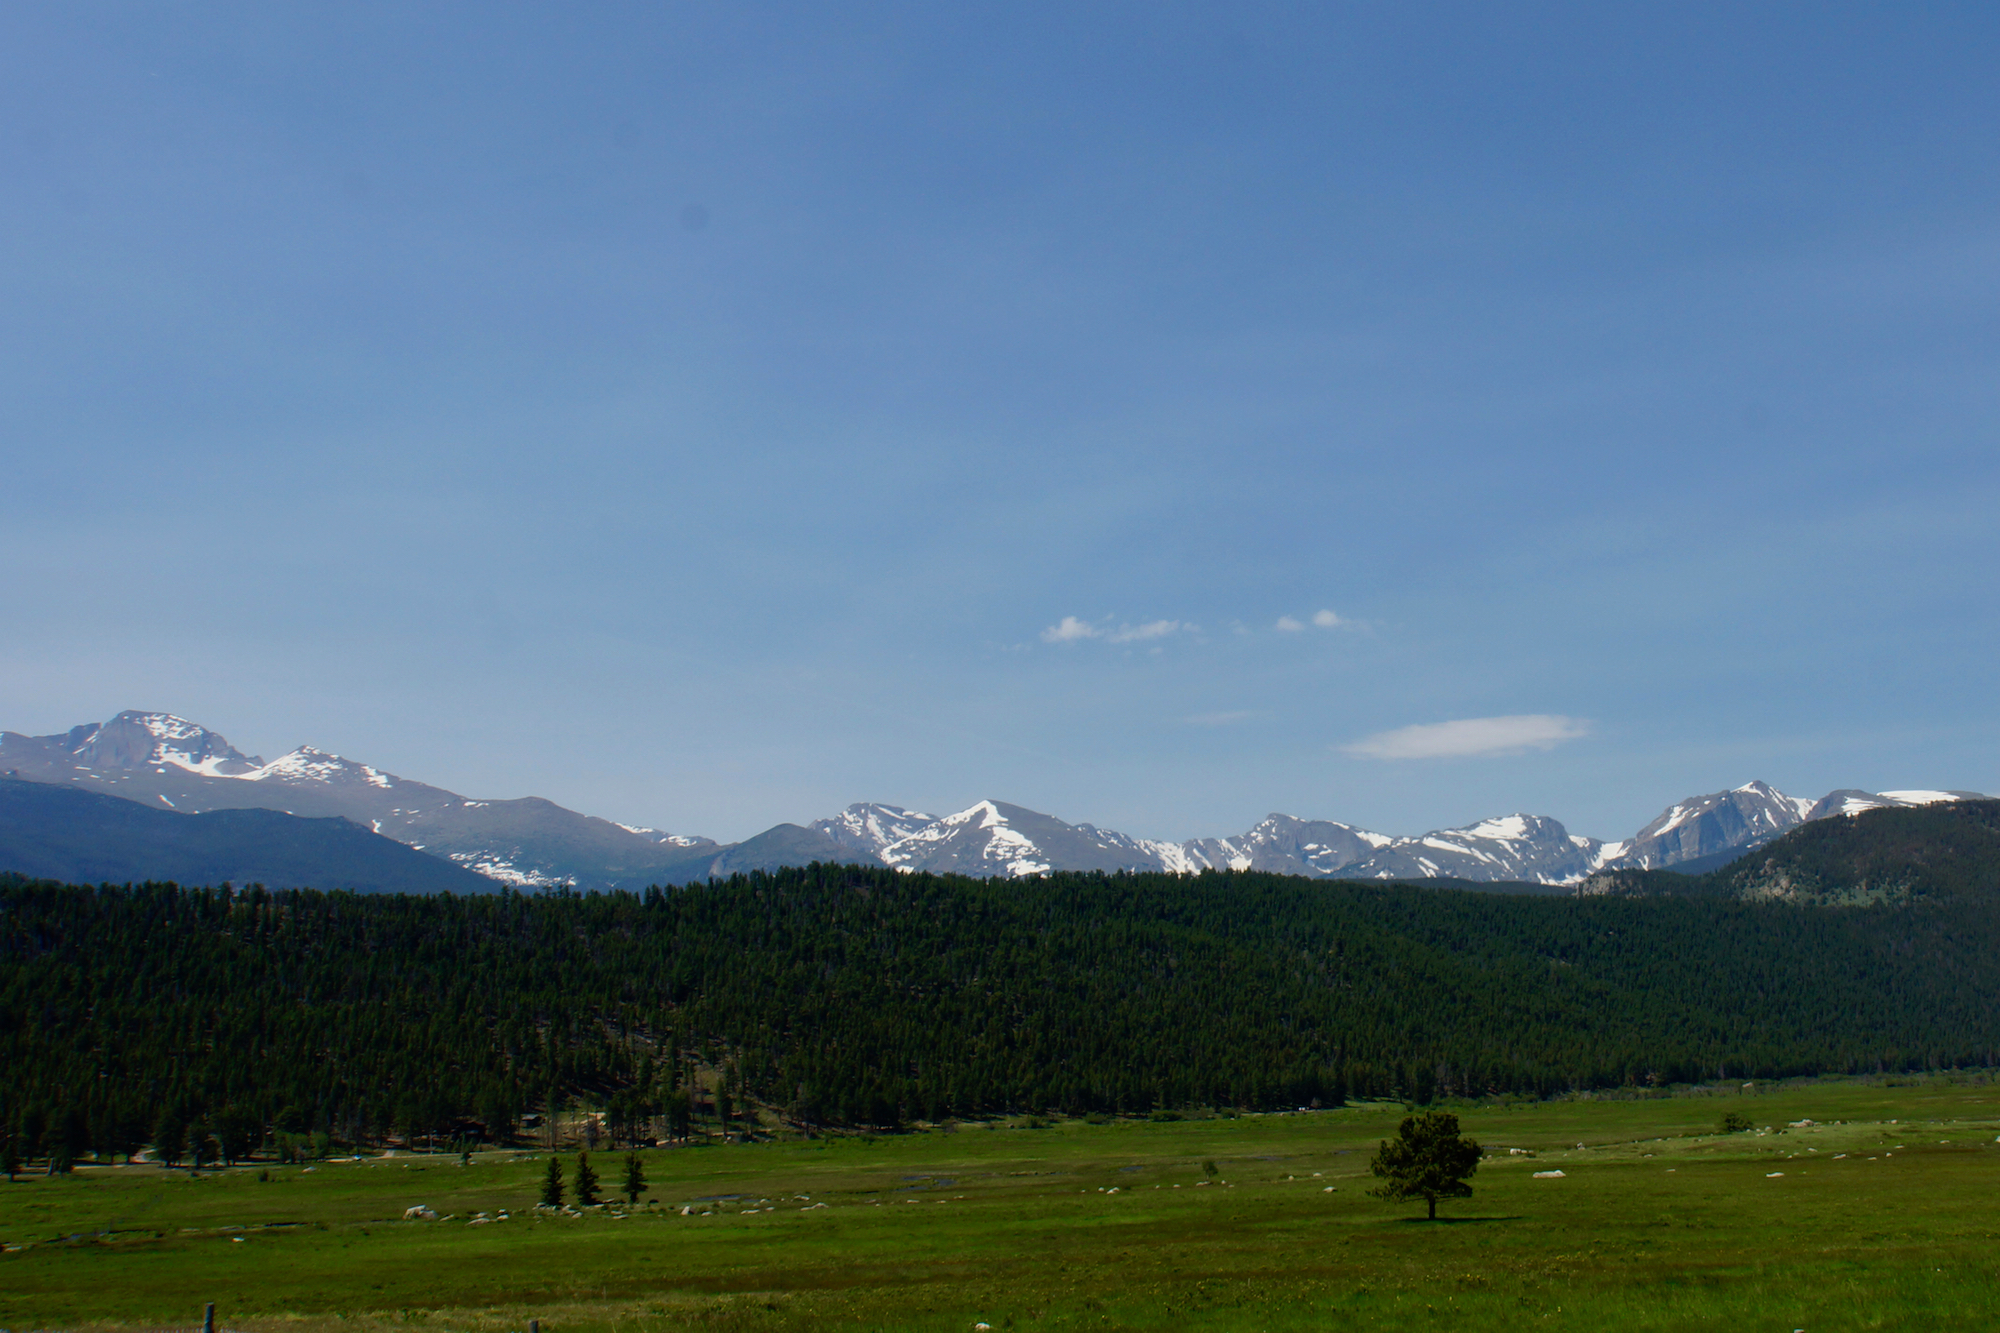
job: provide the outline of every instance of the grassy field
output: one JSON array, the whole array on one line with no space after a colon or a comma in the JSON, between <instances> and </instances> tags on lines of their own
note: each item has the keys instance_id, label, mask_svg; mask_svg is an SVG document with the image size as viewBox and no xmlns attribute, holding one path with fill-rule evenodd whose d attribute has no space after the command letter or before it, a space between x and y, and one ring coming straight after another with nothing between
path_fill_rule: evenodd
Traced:
<instances>
[{"instance_id":1,"label":"grassy field","mask_svg":"<svg viewBox=\"0 0 2000 1333\"><path fill-rule=\"evenodd\" d=\"M1896 1086L1829 1081L1741 1095L1457 1108L1466 1130L1489 1148L1471 1199L1445 1204L1446 1221L1366 1196L1368 1155L1404 1112L1389 1105L1280 1116L1024 1128L975 1126L875 1139L831 1138L648 1152L646 1200L576 1218L533 1211L545 1156L409 1157L187 1174L142 1166L79 1170L72 1178L25 1177L0 1193L0 1329L186 1326L211 1299L225 1328L251 1330L415 1328L575 1333L669 1329L1172 1329L1911 1329L1992 1327L2000 1283L2000 1084L1943 1077ZM1811 1118L1813 1127L1722 1136L1714 1128L1728 1109L1775 1128ZM607 1186L616 1182L618 1154L595 1159ZM402 1221L414 1204L435 1208L440 1221Z\"/></svg>"}]
</instances>

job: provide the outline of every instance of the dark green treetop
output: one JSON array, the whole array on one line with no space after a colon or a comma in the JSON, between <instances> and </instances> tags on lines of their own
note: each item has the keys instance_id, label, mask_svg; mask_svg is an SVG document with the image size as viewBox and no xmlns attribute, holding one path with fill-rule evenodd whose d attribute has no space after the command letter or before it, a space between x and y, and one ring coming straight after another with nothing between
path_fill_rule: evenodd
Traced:
<instances>
[{"instance_id":1,"label":"dark green treetop","mask_svg":"<svg viewBox=\"0 0 2000 1333\"><path fill-rule=\"evenodd\" d=\"M1466 1180L1476 1172L1482 1152L1480 1145L1460 1134L1457 1116L1446 1112L1432 1111L1404 1118L1399 1127L1397 1138L1383 1141L1371 1164L1372 1173L1386 1182L1369 1193L1377 1197L1395 1200L1423 1198L1434 1221L1438 1199L1470 1197L1472 1190Z\"/></svg>"},{"instance_id":2,"label":"dark green treetop","mask_svg":"<svg viewBox=\"0 0 2000 1333\"><path fill-rule=\"evenodd\" d=\"M629 1153L625 1160L622 1190L629 1202L635 1204L648 1183L645 1177L641 1158L635 1153Z\"/></svg>"}]
</instances>

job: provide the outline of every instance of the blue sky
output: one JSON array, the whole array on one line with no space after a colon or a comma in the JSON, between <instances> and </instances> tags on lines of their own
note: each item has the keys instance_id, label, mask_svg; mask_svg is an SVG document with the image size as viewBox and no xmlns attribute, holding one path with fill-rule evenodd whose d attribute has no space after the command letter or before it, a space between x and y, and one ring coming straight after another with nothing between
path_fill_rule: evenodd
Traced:
<instances>
[{"instance_id":1,"label":"blue sky","mask_svg":"<svg viewBox=\"0 0 2000 1333\"><path fill-rule=\"evenodd\" d=\"M1989 5L337 5L62 5L0 12L0 439L8 502L0 536L0 727L44 733L133 706L181 712L268 756L305 741L476 796L544 795L590 812L728 839L870 798L941 811L990 796L1147 837L1231 834L1273 809L1405 834L1523 809L1618 838L1676 797L1763 778L1799 795L1839 786L2000 788L1994 677L2000 498L2000 12Z\"/></svg>"}]
</instances>

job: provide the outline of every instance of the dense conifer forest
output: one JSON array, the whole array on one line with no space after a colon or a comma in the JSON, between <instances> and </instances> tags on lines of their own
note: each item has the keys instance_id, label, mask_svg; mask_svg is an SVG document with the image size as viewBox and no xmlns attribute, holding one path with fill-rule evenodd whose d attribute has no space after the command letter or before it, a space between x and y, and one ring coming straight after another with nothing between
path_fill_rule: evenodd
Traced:
<instances>
[{"instance_id":1,"label":"dense conifer forest","mask_svg":"<svg viewBox=\"0 0 2000 1333\"><path fill-rule=\"evenodd\" d=\"M0 877L0 1120L18 1157L126 1153L150 1143L165 1157L463 1136L505 1140L552 1110L600 1109L613 1139L686 1134L690 1124L756 1106L801 1125L878 1125L1008 1112L1140 1112L1193 1106L1271 1108L1380 1096L1548 1095L1574 1088L2000 1063L2000 892L1819 909L1712 897L1533 897L1234 873L1195 876L1060 874L1029 881L988 881L819 865L645 894L376 895L150 885L90 888Z\"/></svg>"}]
</instances>

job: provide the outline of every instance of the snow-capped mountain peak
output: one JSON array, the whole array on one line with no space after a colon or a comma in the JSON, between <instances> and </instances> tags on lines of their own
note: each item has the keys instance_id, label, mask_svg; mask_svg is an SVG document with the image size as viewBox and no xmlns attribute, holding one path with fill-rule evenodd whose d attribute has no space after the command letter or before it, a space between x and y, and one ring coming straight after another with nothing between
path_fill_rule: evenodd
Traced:
<instances>
[{"instance_id":1,"label":"snow-capped mountain peak","mask_svg":"<svg viewBox=\"0 0 2000 1333\"><path fill-rule=\"evenodd\" d=\"M610 820L615 827L659 845L684 848L716 846L714 840L703 837L669 833L648 826L635 826Z\"/></svg>"},{"instance_id":2,"label":"snow-capped mountain peak","mask_svg":"<svg viewBox=\"0 0 2000 1333\"><path fill-rule=\"evenodd\" d=\"M807 826L843 846L862 853L872 858L879 858L884 849L936 821L936 816L882 803L863 802L850 805L837 815L815 821Z\"/></svg>"},{"instance_id":3,"label":"snow-capped mountain peak","mask_svg":"<svg viewBox=\"0 0 2000 1333\"><path fill-rule=\"evenodd\" d=\"M393 775L363 764L308 746L301 746L291 752L250 772L234 775L250 781L273 781L283 783L360 784L383 789L394 787L400 780Z\"/></svg>"},{"instance_id":4,"label":"snow-capped mountain peak","mask_svg":"<svg viewBox=\"0 0 2000 1333\"><path fill-rule=\"evenodd\" d=\"M1582 877L1599 861L1599 841L1570 834L1560 822L1546 817L1515 813L1452 829L1438 830L1417 837L1391 840L1373 855L1341 870L1341 877L1381 879L1451 878L1561 883Z\"/></svg>"},{"instance_id":5,"label":"snow-capped mountain peak","mask_svg":"<svg viewBox=\"0 0 2000 1333\"><path fill-rule=\"evenodd\" d=\"M1812 805L1806 818L1813 819L1856 814L1875 809L1893 806L1917 806L1964 799L1979 799L1982 794L1966 791L1912 790L1869 792L1852 789L1839 789L1828 794Z\"/></svg>"},{"instance_id":6,"label":"snow-capped mountain peak","mask_svg":"<svg viewBox=\"0 0 2000 1333\"><path fill-rule=\"evenodd\" d=\"M474 800L306 745L270 762L244 755L213 731L170 713L132 710L49 737L0 732L0 771L30 781L73 784L185 812L262 806L315 817L339 816L492 877L525 886L567 880L605 888L686 882L735 871L831 860L873 861L907 870L998 877L1037 875L1057 870L1200 872L1206 870L1255 870L1323 879L1407 880L1439 877L1569 884L1601 870L1680 866L1740 854L1806 821L1880 808L1979 798L1979 793L1928 789L1876 792L1842 789L1814 801L1787 795L1760 781L1675 802L1628 840L1606 843L1569 832L1554 819L1517 812L1405 838L1338 823L1274 813L1240 835L1168 842L1135 837L988 799L941 817L890 804L858 803L805 829L787 823L738 845L588 817L537 798Z\"/></svg>"},{"instance_id":7,"label":"snow-capped mountain peak","mask_svg":"<svg viewBox=\"0 0 2000 1333\"><path fill-rule=\"evenodd\" d=\"M219 734L170 713L126 710L103 724L87 724L68 732L69 750L78 763L95 769L124 770L171 766L207 776L238 776L262 764L262 760L241 754Z\"/></svg>"},{"instance_id":8,"label":"snow-capped mountain peak","mask_svg":"<svg viewBox=\"0 0 2000 1333\"><path fill-rule=\"evenodd\" d=\"M1752 781L1736 788L1678 801L1641 829L1616 865L1635 868L1659 868L1767 840L1805 821L1816 803L1791 797L1761 781Z\"/></svg>"}]
</instances>

